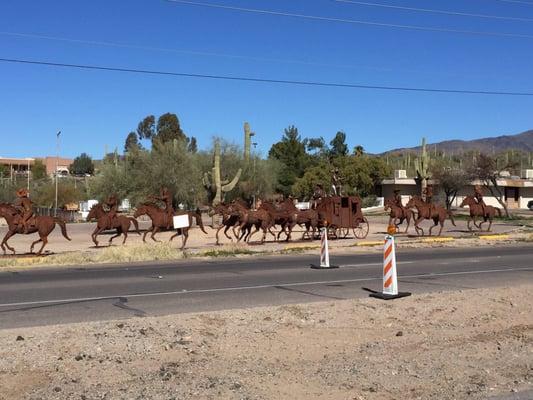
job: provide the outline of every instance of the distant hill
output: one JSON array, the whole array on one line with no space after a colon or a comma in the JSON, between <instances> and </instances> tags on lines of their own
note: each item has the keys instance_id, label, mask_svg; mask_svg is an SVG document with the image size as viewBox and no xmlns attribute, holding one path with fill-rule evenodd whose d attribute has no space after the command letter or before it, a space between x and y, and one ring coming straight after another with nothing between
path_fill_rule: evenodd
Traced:
<instances>
[{"instance_id":1,"label":"distant hill","mask_svg":"<svg viewBox=\"0 0 533 400\"><path fill-rule=\"evenodd\" d=\"M519 150L533 152L533 130L514 135L505 135L496 137L476 139L468 141L460 140L450 140L437 143L428 144L428 150L434 151L436 145L437 151L443 151L448 154L457 154L474 150L487 153L498 152L506 150ZM420 146L417 147L396 149L385 152L382 154L391 154L411 151L416 152L420 151Z\"/></svg>"}]
</instances>

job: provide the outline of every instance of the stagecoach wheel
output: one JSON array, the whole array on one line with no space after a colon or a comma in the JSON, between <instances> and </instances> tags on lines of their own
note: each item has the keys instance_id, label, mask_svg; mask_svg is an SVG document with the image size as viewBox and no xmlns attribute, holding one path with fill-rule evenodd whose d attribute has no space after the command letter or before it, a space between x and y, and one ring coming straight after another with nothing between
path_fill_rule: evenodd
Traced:
<instances>
[{"instance_id":1,"label":"stagecoach wheel","mask_svg":"<svg viewBox=\"0 0 533 400\"><path fill-rule=\"evenodd\" d=\"M339 228L337 228L336 234L338 238L344 239L345 238L348 236L350 231L349 228L341 227Z\"/></svg>"},{"instance_id":2,"label":"stagecoach wheel","mask_svg":"<svg viewBox=\"0 0 533 400\"><path fill-rule=\"evenodd\" d=\"M368 221L365 216L364 218L363 216L363 220L359 223L357 227L353 228L353 230L355 237L359 239L363 239L367 237L369 230L369 226Z\"/></svg>"}]
</instances>

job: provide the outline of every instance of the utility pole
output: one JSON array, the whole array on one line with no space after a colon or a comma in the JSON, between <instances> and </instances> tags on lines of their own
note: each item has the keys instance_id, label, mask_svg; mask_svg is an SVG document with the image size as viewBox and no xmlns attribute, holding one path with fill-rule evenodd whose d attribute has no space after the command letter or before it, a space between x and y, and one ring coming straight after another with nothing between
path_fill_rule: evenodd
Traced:
<instances>
[{"instance_id":1,"label":"utility pole","mask_svg":"<svg viewBox=\"0 0 533 400\"><path fill-rule=\"evenodd\" d=\"M27 158L27 189L29 193L30 187L30 158Z\"/></svg>"},{"instance_id":2,"label":"utility pole","mask_svg":"<svg viewBox=\"0 0 533 400\"><path fill-rule=\"evenodd\" d=\"M55 203L54 216L57 217L58 199L58 169L59 157L60 141L60 137L61 131L58 131L56 135L56 158L55 179Z\"/></svg>"},{"instance_id":3,"label":"utility pole","mask_svg":"<svg viewBox=\"0 0 533 400\"><path fill-rule=\"evenodd\" d=\"M256 183L256 155L254 154L253 157L253 185L254 189L253 200L253 208L255 211L256 207L256 197L258 190L257 192ZM257 142L253 142L254 149L254 153L257 145Z\"/></svg>"}]
</instances>

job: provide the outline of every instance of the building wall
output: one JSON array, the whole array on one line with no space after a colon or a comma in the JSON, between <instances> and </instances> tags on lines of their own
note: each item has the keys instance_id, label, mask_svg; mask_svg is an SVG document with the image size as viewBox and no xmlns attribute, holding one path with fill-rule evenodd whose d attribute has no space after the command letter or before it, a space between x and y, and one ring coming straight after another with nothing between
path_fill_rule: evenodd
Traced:
<instances>
[{"instance_id":1,"label":"building wall","mask_svg":"<svg viewBox=\"0 0 533 400\"><path fill-rule=\"evenodd\" d=\"M392 184L390 185L382 185L382 196L386 199L394 197L394 190L400 190L400 195L402 196L402 200L405 204L409 199L409 198L415 195L420 195L420 188L416 185ZM405 202L404 199L408 199Z\"/></svg>"},{"instance_id":2,"label":"building wall","mask_svg":"<svg viewBox=\"0 0 533 400\"><path fill-rule=\"evenodd\" d=\"M527 208L527 205L529 201L533 201L533 187L522 187L524 188L520 188L519 207L522 208Z\"/></svg>"},{"instance_id":3,"label":"building wall","mask_svg":"<svg viewBox=\"0 0 533 400\"><path fill-rule=\"evenodd\" d=\"M52 157L47 157L43 159L42 160L46 167L46 171L48 175L51 175L55 173L56 169L56 159L57 161L57 166L59 170L64 169L69 169L70 165L72 165L73 161L72 159Z\"/></svg>"}]
</instances>

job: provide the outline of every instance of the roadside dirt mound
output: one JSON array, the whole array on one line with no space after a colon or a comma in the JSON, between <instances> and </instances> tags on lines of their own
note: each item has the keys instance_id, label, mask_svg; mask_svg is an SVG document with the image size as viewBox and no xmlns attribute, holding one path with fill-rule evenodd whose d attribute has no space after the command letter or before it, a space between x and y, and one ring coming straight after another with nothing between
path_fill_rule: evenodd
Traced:
<instances>
[{"instance_id":1,"label":"roadside dirt mound","mask_svg":"<svg viewBox=\"0 0 533 400\"><path fill-rule=\"evenodd\" d=\"M533 388L533 284L520 287L429 294L388 302L371 299L343 301L207 313L131 319L119 321L30 328L0 331L0 399L319 399L484 399L496 394Z\"/></svg>"}]
</instances>

